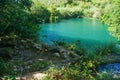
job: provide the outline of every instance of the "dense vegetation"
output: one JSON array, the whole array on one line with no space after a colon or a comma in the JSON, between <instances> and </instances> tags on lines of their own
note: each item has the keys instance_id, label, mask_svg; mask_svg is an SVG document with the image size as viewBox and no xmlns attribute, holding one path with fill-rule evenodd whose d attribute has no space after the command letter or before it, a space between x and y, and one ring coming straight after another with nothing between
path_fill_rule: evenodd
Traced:
<instances>
[{"instance_id":1,"label":"dense vegetation","mask_svg":"<svg viewBox=\"0 0 120 80\"><path fill-rule=\"evenodd\" d=\"M38 32L39 28L35 22L33 17L34 17L32 13L30 12L30 8L32 4L32 1L30 0L16 0L18 1L12 0L3 0L1 1L0 2L0 36L11 36L9 35L16 36L14 35L24 38L31 38L33 37L38 38L36 37L38 34Z\"/></svg>"},{"instance_id":2,"label":"dense vegetation","mask_svg":"<svg viewBox=\"0 0 120 80\"><path fill-rule=\"evenodd\" d=\"M14 35L19 36L24 38L28 38L37 37L39 30L39 28L36 23L40 23L55 22L60 20L61 19L75 18L86 17L101 18L102 15L102 20L111 26L110 29L113 33L111 33L119 39L120 35L119 26L119 5L119 1L115 1L107 0L106 1L102 0L98 1L92 0L68 0L60 1L62 0L57 1L55 0L47 2L47 0L44 1L40 0L34 0L34 2L33 2L30 0L22 0L18 1L10 0L4 0L6 1L1 1L0 10L1 13L0 14L0 34L1 36L8 35ZM48 4L45 4L46 3ZM111 16L112 15L114 16ZM25 34L27 35L24 35Z\"/></svg>"},{"instance_id":3,"label":"dense vegetation","mask_svg":"<svg viewBox=\"0 0 120 80\"><path fill-rule=\"evenodd\" d=\"M3 41L9 42L10 41L5 39L10 37L14 38L18 37L22 39L26 39L37 40L39 35L40 28L37 24L55 22L62 20L60 19L78 18L87 17L92 18L99 19L104 22L110 26L109 29L114 36L119 40L120 40L120 0L69 0L21 0L0 0L0 44ZM68 66L61 67L60 69L55 67L48 70L48 76L44 79L47 80L56 80L60 79L65 80L93 80L110 80L112 79L111 74L101 74L97 72L97 66L102 63L102 57L103 55L107 55L116 51L116 49L113 44L111 47L111 45L96 49L96 51L95 52L91 54L87 54L85 50L84 50L80 48L78 48L76 44L69 44L63 43L58 44L66 48L66 44L68 50L72 50L81 55L79 59L75 62L71 62ZM14 76L22 75L19 71L14 72L14 70L13 65L17 65L22 66L24 63L20 61L13 63L9 62L9 59L5 60L2 56L0 52L0 77L7 76L8 76L7 80L15 80ZM44 61L43 62L39 61L34 61L34 63L33 64L29 66L31 70L31 72L34 71L38 71L42 69L48 65L48 62ZM5 45L1 45L0 48L1 48ZM45 48L45 51L49 50ZM44 50L42 51L40 52L44 52ZM82 54L81 52L83 50ZM31 49L34 47L30 48Z\"/></svg>"},{"instance_id":4,"label":"dense vegetation","mask_svg":"<svg viewBox=\"0 0 120 80\"><path fill-rule=\"evenodd\" d=\"M51 0L47 2L47 0L43 1L44 0L34 0L33 10L32 10L33 12L37 11L36 14L37 18L39 18L38 20L40 21L37 21L41 23L48 22L55 22L60 20L61 19L78 18L85 17L101 19L104 22L110 26L109 30L111 31L113 35L117 37L119 40L120 38L120 33L119 24L120 18L119 20L120 11L119 4L120 4L119 0L115 1L109 0L64 0L60 1L62 0L55 1L57 0L52 0L51 2ZM36 9L35 6L35 4L36 5ZM37 7L38 6L39 4L39 7ZM39 17L38 15L39 13Z\"/></svg>"},{"instance_id":5,"label":"dense vegetation","mask_svg":"<svg viewBox=\"0 0 120 80\"><path fill-rule=\"evenodd\" d=\"M116 0L112 2L114 3L111 5L113 5L110 10L109 10L103 15L102 20L103 21L109 25L110 26L109 30L113 32L111 33L118 38L120 41L120 0Z\"/></svg>"}]
</instances>

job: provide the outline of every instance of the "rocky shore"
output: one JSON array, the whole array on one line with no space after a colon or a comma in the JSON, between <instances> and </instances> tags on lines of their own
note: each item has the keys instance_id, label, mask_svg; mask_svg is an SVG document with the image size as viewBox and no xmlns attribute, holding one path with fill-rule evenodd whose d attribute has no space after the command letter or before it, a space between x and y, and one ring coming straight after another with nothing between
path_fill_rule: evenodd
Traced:
<instances>
[{"instance_id":1,"label":"rocky shore","mask_svg":"<svg viewBox=\"0 0 120 80\"><path fill-rule=\"evenodd\" d=\"M13 72L19 73L16 75L19 76L15 79L20 80L42 80L43 77L47 75L43 72L45 72L53 65L58 67L58 68L62 66L66 66L71 62L77 61L83 54L81 51L77 52L75 50L58 45L50 45L40 42L35 42L31 40L27 39L2 39L0 42L0 58L8 62L5 63L9 63L12 64L13 70L12 68ZM112 66L114 76L120 77L118 76L120 76L119 72L120 74L120 54L111 54L109 55L104 55L101 60L103 61L100 61L104 64L109 64L107 65L101 65L99 68L100 72L104 70L110 71L109 70ZM111 64L111 63L115 63L116 64ZM73 47L72 45L71 47Z\"/></svg>"},{"instance_id":2,"label":"rocky shore","mask_svg":"<svg viewBox=\"0 0 120 80\"><path fill-rule=\"evenodd\" d=\"M20 73L21 75L22 76L27 75L24 80L31 80L26 78L28 78L28 75L31 75L31 73L34 74L31 72L35 72L37 71L36 69L38 68L34 69L34 64L35 62L38 66L39 63L37 64L38 61L43 62L40 64L44 66L40 68L42 69L38 69L39 72L38 72L39 74L44 72L48 69L53 65L60 67L61 66L68 66L66 65L70 62L76 61L74 60L80 59L78 58L82 55L76 53L74 50L71 50L66 48L62 46L56 45L52 46L54 45L48 45L44 43L39 43L41 42L37 43L36 41L36 43L31 40L27 39L26 40L20 39L17 39L13 40L2 40L0 43L0 57L5 60L8 61L8 62L13 64L14 71ZM20 78L17 79L20 80ZM31 67L32 65L33 67Z\"/></svg>"}]
</instances>

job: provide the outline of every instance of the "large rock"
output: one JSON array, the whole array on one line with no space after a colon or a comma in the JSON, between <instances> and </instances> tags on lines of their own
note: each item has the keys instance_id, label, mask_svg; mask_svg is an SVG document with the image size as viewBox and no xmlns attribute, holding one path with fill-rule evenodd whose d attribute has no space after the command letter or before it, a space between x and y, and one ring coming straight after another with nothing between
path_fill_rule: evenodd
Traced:
<instances>
[{"instance_id":1,"label":"large rock","mask_svg":"<svg viewBox=\"0 0 120 80\"><path fill-rule=\"evenodd\" d=\"M61 57L59 53L57 53L57 52L52 55L55 57L60 58Z\"/></svg>"},{"instance_id":2,"label":"large rock","mask_svg":"<svg viewBox=\"0 0 120 80\"><path fill-rule=\"evenodd\" d=\"M33 47L39 50L42 50L42 45L35 43L34 43Z\"/></svg>"}]
</instances>

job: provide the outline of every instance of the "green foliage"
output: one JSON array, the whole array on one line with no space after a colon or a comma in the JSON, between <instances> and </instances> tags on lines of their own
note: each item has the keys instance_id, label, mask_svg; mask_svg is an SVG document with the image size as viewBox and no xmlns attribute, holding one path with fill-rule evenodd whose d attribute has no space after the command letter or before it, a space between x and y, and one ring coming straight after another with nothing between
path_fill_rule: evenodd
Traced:
<instances>
[{"instance_id":1,"label":"green foliage","mask_svg":"<svg viewBox=\"0 0 120 80\"><path fill-rule=\"evenodd\" d=\"M103 73L98 73L96 77L95 76L96 80L120 80L118 79L113 78L113 74L112 73L102 72Z\"/></svg>"},{"instance_id":2,"label":"green foliage","mask_svg":"<svg viewBox=\"0 0 120 80\"><path fill-rule=\"evenodd\" d=\"M20 6L22 8L30 8L31 4L32 4L32 0L1 0L0 4L2 8L3 7L6 5L4 4L11 5L9 4L13 3Z\"/></svg>"},{"instance_id":3,"label":"green foliage","mask_svg":"<svg viewBox=\"0 0 120 80\"><path fill-rule=\"evenodd\" d=\"M39 1L35 0L34 3L31 8L31 11L35 18L35 21L38 23L44 23L49 22L50 12L47 8L47 7L44 6L46 5L42 5Z\"/></svg>"},{"instance_id":4,"label":"green foliage","mask_svg":"<svg viewBox=\"0 0 120 80\"><path fill-rule=\"evenodd\" d=\"M83 17L83 15L86 17L93 17L94 13L96 16L96 17L100 19L101 16L107 11L109 10L107 9L111 9L112 3L114 1L110 0L97 0L99 1L93 0L61 0L63 1L59 0L55 1L57 0L52 0L46 1L48 0L42 1L44 0L39 0L38 2L43 4L49 8L50 8L52 4L52 8L50 10L51 14L50 21L51 22L53 21L54 23L57 17L58 20L58 18L62 19L75 18L79 17Z\"/></svg>"},{"instance_id":5,"label":"green foliage","mask_svg":"<svg viewBox=\"0 0 120 80\"><path fill-rule=\"evenodd\" d=\"M73 0L67 0L67 4L72 4L73 2Z\"/></svg>"},{"instance_id":6,"label":"green foliage","mask_svg":"<svg viewBox=\"0 0 120 80\"><path fill-rule=\"evenodd\" d=\"M65 19L74 18L79 18L83 16L83 14L81 8L75 7L71 8L67 7L65 8L61 8L57 9L59 10L61 15L60 16L61 19Z\"/></svg>"},{"instance_id":7,"label":"green foliage","mask_svg":"<svg viewBox=\"0 0 120 80\"><path fill-rule=\"evenodd\" d=\"M35 61L30 67L30 71L38 71L48 66L49 63L46 61Z\"/></svg>"},{"instance_id":8,"label":"green foliage","mask_svg":"<svg viewBox=\"0 0 120 80\"><path fill-rule=\"evenodd\" d=\"M7 76L6 76L1 79L3 80L16 80L15 76L11 75Z\"/></svg>"},{"instance_id":9,"label":"green foliage","mask_svg":"<svg viewBox=\"0 0 120 80\"><path fill-rule=\"evenodd\" d=\"M15 75L14 71L13 64L8 62L0 62L0 76L9 75Z\"/></svg>"},{"instance_id":10,"label":"green foliage","mask_svg":"<svg viewBox=\"0 0 120 80\"><path fill-rule=\"evenodd\" d=\"M112 44L104 45L104 47L102 46L103 47L98 47L96 48L96 52L95 53L97 54L104 55L108 54L117 53L118 49L115 45L114 43L110 43Z\"/></svg>"},{"instance_id":11,"label":"green foliage","mask_svg":"<svg viewBox=\"0 0 120 80\"><path fill-rule=\"evenodd\" d=\"M111 33L115 36L120 40L120 16L119 18L120 12L120 0L114 0L116 1L108 0L80 0L80 3L77 3L77 0L62 0L63 3L60 4L61 0L58 5L55 0L55 4L53 0L49 1L51 6L46 7L46 5L41 4L39 1L35 0L33 4L31 0L1 0L0 5L0 36L4 36L7 35L13 38L15 38L15 36L18 36L24 38L36 39L38 37L39 29L37 23L41 23L54 22L58 21L59 19L78 18L85 16L89 17L93 17L94 12L98 12L103 15L102 17L102 21L112 26L108 29L113 32ZM87 52L83 49L82 50L78 48L78 44L67 44L63 42L55 42L59 45L65 46L68 50L74 50L76 53L81 55L80 59L69 65L65 67L59 68L61 69L52 68L47 72L48 76L44 79L47 80L59 80L57 79L66 80L95 80L94 75L96 75L96 67L100 64L100 57L107 54L111 53L115 53L116 51L115 45L106 45L105 47L101 47L97 48L95 54L93 54L83 55ZM23 66L24 62L19 61L14 64L10 62L5 62L4 60L0 59L0 76L7 75L16 75L21 72L18 72L14 70L14 66L16 65L19 67ZM49 63L45 61L36 61L31 65L29 66L30 71L38 71L48 66ZM105 74L97 74L98 76L95 78L98 80L102 80L102 79L106 80L110 80L112 78L111 75ZM14 80L14 76L9 76L4 79ZM46 1L49 6L49 4L47 0L43 0L41 1ZM62 8L57 6L62 4ZM101 16L97 17L100 18ZM68 4L63 4L66 3ZM56 5L51 5L54 4ZM108 7L111 6L113 7Z\"/></svg>"},{"instance_id":12,"label":"green foliage","mask_svg":"<svg viewBox=\"0 0 120 80\"><path fill-rule=\"evenodd\" d=\"M59 69L58 69L54 67L49 69L47 73L47 77L43 80L59 80L57 79L66 80L95 80L93 76L93 75L95 72L96 65L98 65L98 61L97 60L93 61L95 60L91 60L89 59L84 57L80 57L80 59L73 63L71 63L67 66L63 67Z\"/></svg>"},{"instance_id":13,"label":"green foliage","mask_svg":"<svg viewBox=\"0 0 120 80\"><path fill-rule=\"evenodd\" d=\"M120 39L120 16L119 18L120 12L120 0L117 0L113 1L113 3L112 8L103 15L102 20L102 21L106 23L110 26L109 29L112 33L112 35L113 35L118 38L119 41Z\"/></svg>"},{"instance_id":14,"label":"green foliage","mask_svg":"<svg viewBox=\"0 0 120 80\"><path fill-rule=\"evenodd\" d=\"M1 61L0 64L0 77L7 76L9 76L7 78L11 76L11 77L14 76L18 76L23 75L23 71L22 73L21 68L25 67L22 65L25 65L23 61L9 62L11 61L5 62L6 61Z\"/></svg>"},{"instance_id":15,"label":"green foliage","mask_svg":"<svg viewBox=\"0 0 120 80\"><path fill-rule=\"evenodd\" d=\"M2 3L2 5L0 5L0 9L1 7L0 12L1 12L0 15L0 36L8 35L8 36L12 34L16 35L23 38L31 38L32 40L33 36L35 39L38 33L39 29L39 28L36 24L29 9L30 9L31 2L29 1L31 0L21 0L18 2L19 1L9 0L5 0L5 3L4 1L0 3Z\"/></svg>"},{"instance_id":16,"label":"green foliage","mask_svg":"<svg viewBox=\"0 0 120 80\"><path fill-rule=\"evenodd\" d=\"M50 16L50 22L52 23L53 22L57 22L60 18L60 13L55 7L51 6L49 10L50 10L51 15Z\"/></svg>"},{"instance_id":17,"label":"green foliage","mask_svg":"<svg viewBox=\"0 0 120 80\"><path fill-rule=\"evenodd\" d=\"M85 55L86 51L85 49L80 47L81 44L79 40L75 42L71 43L68 43L63 40L64 41L53 41L54 43L54 45L58 46L62 46L69 50L74 50L75 52L76 53L80 55Z\"/></svg>"}]
</instances>

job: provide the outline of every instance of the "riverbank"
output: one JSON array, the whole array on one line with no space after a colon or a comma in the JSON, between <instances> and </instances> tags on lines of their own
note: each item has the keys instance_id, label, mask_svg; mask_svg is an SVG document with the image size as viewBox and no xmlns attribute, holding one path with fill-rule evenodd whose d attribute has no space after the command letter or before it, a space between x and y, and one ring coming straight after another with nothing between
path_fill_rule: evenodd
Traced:
<instances>
[{"instance_id":1,"label":"riverbank","mask_svg":"<svg viewBox=\"0 0 120 80\"><path fill-rule=\"evenodd\" d=\"M59 66L57 67L65 66L70 62L74 62L74 60L76 60L82 55L78 54L75 54L77 53L73 50L66 49L66 48L62 46L48 45L44 43L36 43L31 40L27 39L26 40L20 39L15 39L9 40L11 39L8 39L0 41L0 57L1 63L0 65L4 67L1 67L0 69L1 73L0 71L1 76L13 75L18 76L25 76L23 75L38 71L43 72L50 68L52 65Z\"/></svg>"},{"instance_id":2,"label":"riverbank","mask_svg":"<svg viewBox=\"0 0 120 80\"><path fill-rule=\"evenodd\" d=\"M102 62L103 63L110 63L106 61L115 62L119 60L120 56L112 57L112 55L102 55L102 59L98 54L95 58L95 55L91 56L93 58L90 58L90 55L87 59L85 56L85 52L80 49L75 49L71 46L67 47L56 45L48 45L44 43L39 42L35 42L31 40L27 39L5 39L1 41L0 42L0 52L1 59L0 57L1 62L0 65L3 67L0 67L1 71L0 73L1 77L8 78L10 78L10 76L14 78L15 77L19 80L21 79L19 78L23 78L23 80L27 80L29 79L33 80L33 78L36 80L37 80L35 76L29 76L32 75L37 75L37 76L39 80L40 75L42 76L46 76L49 74L46 72L50 70L48 69L54 66L52 65L56 66L56 70L58 68L66 67L66 68L71 65L72 66L74 66L74 64L79 64L77 63L81 64L85 63L85 65L79 65L79 67L85 66L84 67L79 70L83 70L84 73L84 68L85 70L89 69L88 71L91 70L93 70L92 74L90 73L92 77L93 72L95 75L97 70L94 70L95 67ZM112 61L108 59L113 59ZM85 67L86 64L87 69ZM53 72L55 71L52 71L49 73ZM69 72L69 67L68 70ZM107 56L107 60L106 58ZM95 62L99 62L97 63ZM55 76L54 74L53 76ZM90 78L89 76L88 78ZM79 62L80 60L80 63Z\"/></svg>"},{"instance_id":3,"label":"riverbank","mask_svg":"<svg viewBox=\"0 0 120 80\"><path fill-rule=\"evenodd\" d=\"M52 23L57 22L64 19L76 18L80 18L87 17L101 19L102 21L110 26L109 29L111 32L110 36L111 35L115 36L119 41L120 39L120 30L119 32L120 26L119 22L120 20L119 16L120 14L120 0L114 0L116 1L108 0L99 0L101 1L95 0L59 0L48 0L38 0L18 0L20 1L12 0L2 0L0 3L0 13L1 11L0 18L0 80L39 80L43 78L44 76L44 80L110 80L119 79L119 77L116 78L112 75L108 73L100 73L102 72L98 69L100 65L102 69L107 69L111 70L110 67L113 67L114 71L118 73L120 72L120 64L119 66L120 55L118 51L116 51L116 45L110 45L102 47L98 47L95 51L90 53L92 54L88 54L86 50L82 47L78 47L81 41L80 42L80 38L77 43L73 43L69 44L69 43L53 41L56 44L50 45L49 45L43 42L37 42L38 39L39 41L40 26L37 24ZM78 37L81 35L83 36L83 38L91 39L92 43L96 44L94 40L97 40L101 35L104 39L101 38L100 41L109 40L109 37L105 36L105 34L95 36L92 40L90 37L97 33L97 32L104 33L99 30L95 32L96 25L93 20L93 29L94 30L90 31L91 27L86 31L82 32L82 31L86 30L86 26L80 31L76 31L79 30L72 27L75 26L75 22L72 23L72 26L69 24L72 22L68 22L69 26L69 28L65 26L62 30L60 26L60 28L56 28L56 29L56 32L67 30L66 32L70 33L69 35L74 37ZM59 35L66 35L67 37L66 33L60 32ZM93 47L93 45L89 44L88 48ZM82 24L86 25L88 21L86 21ZM82 34L86 32L89 34L85 35ZM56 34L55 32L51 37L50 38ZM73 32L77 32L72 35ZM115 63L112 66L111 63ZM70 40L72 39L65 37ZM41 1L45 2L43 3L43 5ZM51 27L50 30L51 28L55 28L55 27ZM78 34L79 32L83 33ZM81 25L80 23L77 25ZM55 25L58 26L59 24ZM104 28L103 31L105 30Z\"/></svg>"}]
</instances>

